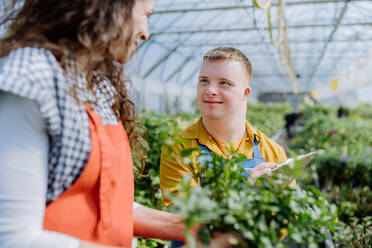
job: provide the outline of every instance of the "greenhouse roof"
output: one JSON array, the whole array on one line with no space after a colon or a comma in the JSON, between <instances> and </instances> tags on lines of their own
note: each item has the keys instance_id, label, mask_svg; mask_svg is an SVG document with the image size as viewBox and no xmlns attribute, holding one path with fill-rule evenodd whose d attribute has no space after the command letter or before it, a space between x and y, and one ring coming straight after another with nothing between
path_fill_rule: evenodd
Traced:
<instances>
[{"instance_id":1,"label":"greenhouse roof","mask_svg":"<svg viewBox=\"0 0 372 248\"><path fill-rule=\"evenodd\" d=\"M234 0L209 0L205 1L197 0L156 0L154 14L150 20L149 27L151 35L149 40L141 44L130 65L132 75L149 80L155 80L164 83L175 84L187 86L195 85L203 54L210 49L219 46L233 46L243 51L252 62L253 72L252 90L256 92L290 92L294 91L307 92L324 87L329 87L331 79L337 77L347 68L367 53L372 46L372 0L283 0L285 6L278 5L279 0L272 0L271 7L272 41L270 36L267 10L261 9L254 5L254 1ZM284 28L280 28L278 21L283 17ZM280 32L280 46L273 46L279 36ZM262 6L269 0L257 0Z\"/></svg>"}]
</instances>

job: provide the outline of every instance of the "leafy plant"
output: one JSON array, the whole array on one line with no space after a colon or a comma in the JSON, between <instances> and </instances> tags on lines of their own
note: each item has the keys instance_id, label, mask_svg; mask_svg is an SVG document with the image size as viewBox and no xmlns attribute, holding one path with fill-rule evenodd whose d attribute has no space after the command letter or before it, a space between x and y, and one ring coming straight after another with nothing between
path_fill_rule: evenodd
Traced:
<instances>
[{"instance_id":1,"label":"leafy plant","mask_svg":"<svg viewBox=\"0 0 372 248\"><path fill-rule=\"evenodd\" d=\"M289 105L285 104L271 104L271 105L260 103L258 104L249 104L247 108L247 115L246 117L249 122L258 129L263 132L267 135L270 136L274 134L285 125L284 116L289 113L293 112L293 109Z\"/></svg>"},{"instance_id":2,"label":"leafy plant","mask_svg":"<svg viewBox=\"0 0 372 248\"><path fill-rule=\"evenodd\" d=\"M368 216L361 219L354 218L350 225L346 225L340 228L340 232L337 232L335 236L336 245L340 248L368 248L372 247L372 217Z\"/></svg>"},{"instance_id":3,"label":"leafy plant","mask_svg":"<svg viewBox=\"0 0 372 248\"><path fill-rule=\"evenodd\" d=\"M359 187L368 186L372 185L372 158L366 155L354 157L342 156L337 153L326 153L315 158L314 162L313 162L316 166L321 188L326 189L333 186L341 186L343 185L351 187Z\"/></svg>"},{"instance_id":4,"label":"leafy plant","mask_svg":"<svg viewBox=\"0 0 372 248\"><path fill-rule=\"evenodd\" d=\"M325 193L327 199L338 207L338 216L345 223L340 225L334 239L338 247L371 247L371 239L372 193L370 187L372 184L372 148L371 109L366 105L353 109L348 109L349 117L345 119L339 119L335 118L336 109L331 107L319 106L307 107L303 110L305 114L305 125L303 129L292 141L293 149L299 152L306 150L315 150L320 149L324 150L324 154L317 156L314 162L321 187Z\"/></svg>"},{"instance_id":5,"label":"leafy plant","mask_svg":"<svg viewBox=\"0 0 372 248\"><path fill-rule=\"evenodd\" d=\"M338 206L338 213L339 217L343 222L348 223L352 223L356 219L362 219L367 216L372 216L372 192L370 187L366 186L362 188L353 188L346 185L336 186L330 191L326 193L327 196L330 201Z\"/></svg>"},{"instance_id":6,"label":"leafy plant","mask_svg":"<svg viewBox=\"0 0 372 248\"><path fill-rule=\"evenodd\" d=\"M135 201L149 207L160 209L163 207L161 199L160 185L159 170L161 150L163 145L168 142L178 133L182 130L183 126L181 124L183 119L170 116L166 114L158 114L151 112L141 114L140 121L145 129L142 129L141 138L143 149L147 150L147 158L145 168L136 179L135 190ZM135 168L141 168L138 161L133 161L136 163Z\"/></svg>"},{"instance_id":7,"label":"leafy plant","mask_svg":"<svg viewBox=\"0 0 372 248\"><path fill-rule=\"evenodd\" d=\"M139 248L157 248L164 247L165 244L169 242L166 241L157 239L150 239L136 238L136 247Z\"/></svg>"},{"instance_id":8,"label":"leafy plant","mask_svg":"<svg viewBox=\"0 0 372 248\"><path fill-rule=\"evenodd\" d=\"M147 151L147 157L145 166L143 171L142 163L139 159L135 159L136 157L135 151L132 148L134 167L136 171L135 192L135 201L145 206L157 209L162 209L163 205L161 197L159 171L160 158L162 146L167 142L193 120L193 116L191 115L183 114L179 116L171 116L167 114L158 114L151 112L145 112L140 115L139 121L143 126L137 130L140 134L140 141L143 150ZM166 241L151 239L137 238L137 247L145 247L150 248L163 247Z\"/></svg>"},{"instance_id":9,"label":"leafy plant","mask_svg":"<svg viewBox=\"0 0 372 248\"><path fill-rule=\"evenodd\" d=\"M214 232L219 231L241 234L242 240L238 243L242 247L285 247L285 243L278 241L284 234L288 233L287 243L308 244L312 247L316 247L316 244L324 239L328 229L334 230L333 224L336 223L336 208L328 204L323 195L314 187L304 189L297 185L284 187L280 186L288 177L280 174L274 175L272 180L260 177L256 186L251 185L244 174L244 169L237 165L247 158L243 155L232 154L228 160L215 154L211 154L213 159L205 163L193 177L193 181L202 178L201 183L195 189L191 189L190 184L191 176L185 177L180 185L180 190L178 196L170 196L173 202L172 210L183 218L185 224L188 229L197 224L204 224L203 231L199 233L199 240L205 240L207 244ZM186 233L191 248L194 243L192 235ZM199 159L203 159L203 155Z\"/></svg>"}]
</instances>

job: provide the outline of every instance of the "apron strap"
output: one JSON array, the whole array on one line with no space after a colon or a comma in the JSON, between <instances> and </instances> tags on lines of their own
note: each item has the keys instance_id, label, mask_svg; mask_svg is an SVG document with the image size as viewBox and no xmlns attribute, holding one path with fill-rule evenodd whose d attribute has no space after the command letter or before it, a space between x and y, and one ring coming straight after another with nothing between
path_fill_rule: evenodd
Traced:
<instances>
[{"instance_id":1,"label":"apron strap","mask_svg":"<svg viewBox=\"0 0 372 248\"><path fill-rule=\"evenodd\" d=\"M202 166L205 166L205 162L209 161L213 161L212 160L211 150L208 147L204 145L199 143L199 141L197 141L198 143L199 149L200 147L200 152L204 154L199 157L203 158L201 160ZM200 183L202 183L203 179L204 178L200 178Z\"/></svg>"}]
</instances>

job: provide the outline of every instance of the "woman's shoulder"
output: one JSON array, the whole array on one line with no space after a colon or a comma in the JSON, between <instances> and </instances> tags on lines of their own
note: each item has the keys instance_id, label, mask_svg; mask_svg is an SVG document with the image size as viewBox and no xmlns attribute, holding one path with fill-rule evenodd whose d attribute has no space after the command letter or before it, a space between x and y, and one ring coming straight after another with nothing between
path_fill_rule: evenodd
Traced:
<instances>
[{"instance_id":1,"label":"woman's shoulder","mask_svg":"<svg viewBox=\"0 0 372 248\"><path fill-rule=\"evenodd\" d=\"M64 79L62 70L52 53L46 49L27 47L23 47L11 51L8 55L1 58L0 61L0 90L1 90L35 100L41 101L43 99L47 100L48 96L53 96L55 93L55 84Z\"/></svg>"},{"instance_id":2,"label":"woman's shoulder","mask_svg":"<svg viewBox=\"0 0 372 248\"><path fill-rule=\"evenodd\" d=\"M51 71L51 68L58 66L58 63L50 51L42 48L22 47L23 48L18 48L12 51L6 56L2 57L0 60L0 70L2 74L10 73L18 75L28 75L28 73L33 73L37 72L41 73L46 74L46 72Z\"/></svg>"}]
</instances>

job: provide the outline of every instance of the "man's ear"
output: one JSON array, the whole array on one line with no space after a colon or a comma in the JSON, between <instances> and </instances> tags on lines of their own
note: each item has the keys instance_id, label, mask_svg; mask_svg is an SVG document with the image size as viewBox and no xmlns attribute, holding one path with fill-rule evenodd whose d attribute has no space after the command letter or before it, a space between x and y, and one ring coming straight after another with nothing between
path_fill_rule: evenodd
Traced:
<instances>
[{"instance_id":1,"label":"man's ear","mask_svg":"<svg viewBox=\"0 0 372 248\"><path fill-rule=\"evenodd\" d=\"M247 87L244 91L244 97L248 97L250 93L251 90L250 87Z\"/></svg>"}]
</instances>

